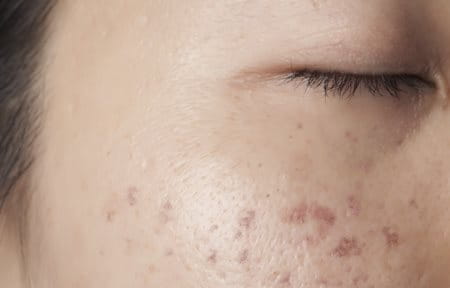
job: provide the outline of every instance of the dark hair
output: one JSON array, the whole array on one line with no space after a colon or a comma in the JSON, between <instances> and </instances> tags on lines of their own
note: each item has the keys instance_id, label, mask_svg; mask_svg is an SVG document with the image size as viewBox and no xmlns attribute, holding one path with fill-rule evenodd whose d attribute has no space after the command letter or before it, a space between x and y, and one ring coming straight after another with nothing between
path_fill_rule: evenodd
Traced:
<instances>
[{"instance_id":1,"label":"dark hair","mask_svg":"<svg viewBox=\"0 0 450 288\"><path fill-rule=\"evenodd\" d=\"M33 160L31 147L37 132L39 116L39 109L35 106L38 95L38 91L36 78L45 32L47 16L53 5L54 0L0 0L0 208L2 207L11 190L32 164Z\"/></svg>"}]
</instances>

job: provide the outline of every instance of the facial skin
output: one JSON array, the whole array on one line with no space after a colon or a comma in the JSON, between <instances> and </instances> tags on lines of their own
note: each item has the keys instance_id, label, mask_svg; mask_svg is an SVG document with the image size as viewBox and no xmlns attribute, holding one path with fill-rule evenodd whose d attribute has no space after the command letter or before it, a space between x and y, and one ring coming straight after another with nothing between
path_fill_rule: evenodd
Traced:
<instances>
[{"instance_id":1,"label":"facial skin","mask_svg":"<svg viewBox=\"0 0 450 288\"><path fill-rule=\"evenodd\" d=\"M372 287L445 288L450 286L450 152L449 65L450 45L450 4L447 0L295 1L177 0L94 1L61 1L54 11L49 40L45 48L42 102L45 106L32 174L24 247L25 259L20 287L74 287L255 288ZM278 81L288 70L306 68L357 73L420 73L428 68L436 88L403 92L400 98L374 96L361 87L351 99L323 95L322 88L305 87L305 83Z\"/></svg>"}]
</instances>

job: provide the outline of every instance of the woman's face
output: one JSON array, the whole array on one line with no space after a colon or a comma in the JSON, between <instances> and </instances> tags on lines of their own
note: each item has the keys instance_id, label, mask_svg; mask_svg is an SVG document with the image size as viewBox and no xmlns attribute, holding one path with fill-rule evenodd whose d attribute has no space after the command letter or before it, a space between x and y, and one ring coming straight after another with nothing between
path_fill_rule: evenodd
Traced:
<instances>
[{"instance_id":1,"label":"woman's face","mask_svg":"<svg viewBox=\"0 0 450 288\"><path fill-rule=\"evenodd\" d=\"M445 288L450 286L450 109L448 105L450 74L450 3L445 0L373 0L369 1L265 0L61 1L54 12L45 53L43 125L37 143L37 157L33 170L26 249L30 277L35 288L48 287L280 288L351 287L417 288L422 287Z\"/></svg>"}]
</instances>

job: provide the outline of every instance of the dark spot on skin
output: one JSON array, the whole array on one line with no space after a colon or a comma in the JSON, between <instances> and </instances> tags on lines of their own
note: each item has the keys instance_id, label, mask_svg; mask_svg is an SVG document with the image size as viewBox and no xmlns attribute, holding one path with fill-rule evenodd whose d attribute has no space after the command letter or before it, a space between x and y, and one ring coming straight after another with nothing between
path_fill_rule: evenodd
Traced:
<instances>
[{"instance_id":1,"label":"dark spot on skin","mask_svg":"<svg viewBox=\"0 0 450 288\"><path fill-rule=\"evenodd\" d=\"M340 240L340 241L337 247L333 250L332 255L342 258L344 257L357 256L361 254L361 249L355 237L349 238L345 237Z\"/></svg>"},{"instance_id":2,"label":"dark spot on skin","mask_svg":"<svg viewBox=\"0 0 450 288\"><path fill-rule=\"evenodd\" d=\"M300 225L305 223L308 210L308 206L304 203L300 203L295 207L287 211L284 211L282 217L283 222L285 222L291 224L295 224Z\"/></svg>"},{"instance_id":3,"label":"dark spot on skin","mask_svg":"<svg viewBox=\"0 0 450 288\"><path fill-rule=\"evenodd\" d=\"M258 168L262 168L263 166L263 164L262 163L258 163Z\"/></svg>"},{"instance_id":4,"label":"dark spot on skin","mask_svg":"<svg viewBox=\"0 0 450 288\"><path fill-rule=\"evenodd\" d=\"M165 256L168 257L173 256L174 255L174 251L173 250L169 248L169 250L168 248L165 252Z\"/></svg>"},{"instance_id":5,"label":"dark spot on skin","mask_svg":"<svg viewBox=\"0 0 450 288\"><path fill-rule=\"evenodd\" d=\"M355 136L349 131L346 131L345 134L345 138L349 140L350 142L355 143L355 144L359 142L359 139Z\"/></svg>"},{"instance_id":6,"label":"dark spot on skin","mask_svg":"<svg viewBox=\"0 0 450 288\"><path fill-rule=\"evenodd\" d=\"M297 129L300 130L304 129L303 128L303 124L302 123L298 123L297 125Z\"/></svg>"},{"instance_id":7,"label":"dark spot on skin","mask_svg":"<svg viewBox=\"0 0 450 288\"><path fill-rule=\"evenodd\" d=\"M131 206L135 206L137 202L137 197L138 189L135 187L133 186L129 188L127 192L127 200L129 205Z\"/></svg>"},{"instance_id":8,"label":"dark spot on skin","mask_svg":"<svg viewBox=\"0 0 450 288\"><path fill-rule=\"evenodd\" d=\"M386 244L390 249L399 245L399 237L398 233L393 230L393 229L389 227L385 227L382 229L382 233L384 234L386 242Z\"/></svg>"},{"instance_id":9,"label":"dark spot on skin","mask_svg":"<svg viewBox=\"0 0 450 288\"><path fill-rule=\"evenodd\" d=\"M241 217L239 219L239 226L244 228L248 230L251 226L254 221L256 213L252 210L247 210L249 211L245 211Z\"/></svg>"},{"instance_id":10,"label":"dark spot on skin","mask_svg":"<svg viewBox=\"0 0 450 288\"><path fill-rule=\"evenodd\" d=\"M242 237L242 232L241 231L237 231L234 236L234 238L235 240L243 238Z\"/></svg>"},{"instance_id":11,"label":"dark spot on skin","mask_svg":"<svg viewBox=\"0 0 450 288\"><path fill-rule=\"evenodd\" d=\"M357 286L360 284L363 284L367 282L368 280L368 275L366 274L362 274L357 276L352 280L354 285Z\"/></svg>"},{"instance_id":12,"label":"dark spot on skin","mask_svg":"<svg viewBox=\"0 0 450 288\"><path fill-rule=\"evenodd\" d=\"M248 249L244 249L246 250L241 251L238 258L238 262L241 264L246 263L248 259L248 255L249 253Z\"/></svg>"},{"instance_id":13,"label":"dark spot on skin","mask_svg":"<svg viewBox=\"0 0 450 288\"><path fill-rule=\"evenodd\" d=\"M209 230L210 232L214 232L214 231L218 230L219 226L216 224L215 224L211 226Z\"/></svg>"},{"instance_id":14,"label":"dark spot on skin","mask_svg":"<svg viewBox=\"0 0 450 288\"><path fill-rule=\"evenodd\" d=\"M319 221L321 221L325 223L330 226L334 225L336 219L335 215L331 209L327 207L319 205L315 205L312 209L311 213L313 218Z\"/></svg>"},{"instance_id":15,"label":"dark spot on skin","mask_svg":"<svg viewBox=\"0 0 450 288\"><path fill-rule=\"evenodd\" d=\"M172 204L168 201L163 205L163 208L166 210L172 210L173 208Z\"/></svg>"},{"instance_id":16,"label":"dark spot on skin","mask_svg":"<svg viewBox=\"0 0 450 288\"><path fill-rule=\"evenodd\" d=\"M279 280L279 284L280 284L284 286L290 286L291 284L291 273L289 272L284 273L282 276L281 276Z\"/></svg>"},{"instance_id":17,"label":"dark spot on skin","mask_svg":"<svg viewBox=\"0 0 450 288\"><path fill-rule=\"evenodd\" d=\"M409 202L409 206L415 209L418 209L419 208L418 205L417 201L415 199L411 199Z\"/></svg>"},{"instance_id":18,"label":"dark spot on skin","mask_svg":"<svg viewBox=\"0 0 450 288\"><path fill-rule=\"evenodd\" d=\"M266 198L270 198L271 195L270 194L266 194Z\"/></svg>"},{"instance_id":19,"label":"dark spot on skin","mask_svg":"<svg viewBox=\"0 0 450 288\"><path fill-rule=\"evenodd\" d=\"M112 223L114 220L117 213L115 210L110 210L106 212L106 216L107 222Z\"/></svg>"},{"instance_id":20,"label":"dark spot on skin","mask_svg":"<svg viewBox=\"0 0 450 288\"><path fill-rule=\"evenodd\" d=\"M217 262L217 251L215 250L211 250L211 252L208 257L207 260L208 262L212 264L216 264Z\"/></svg>"},{"instance_id":21,"label":"dark spot on skin","mask_svg":"<svg viewBox=\"0 0 450 288\"><path fill-rule=\"evenodd\" d=\"M361 209L361 205L359 200L354 195L350 195L347 199L348 215L351 216L359 216Z\"/></svg>"}]
</instances>

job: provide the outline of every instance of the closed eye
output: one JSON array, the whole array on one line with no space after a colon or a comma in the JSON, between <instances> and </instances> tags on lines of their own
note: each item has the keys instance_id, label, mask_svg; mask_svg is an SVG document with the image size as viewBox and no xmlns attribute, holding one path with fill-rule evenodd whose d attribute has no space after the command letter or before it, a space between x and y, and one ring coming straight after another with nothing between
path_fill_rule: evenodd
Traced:
<instances>
[{"instance_id":1,"label":"closed eye","mask_svg":"<svg viewBox=\"0 0 450 288\"><path fill-rule=\"evenodd\" d=\"M422 94L424 89L435 88L435 84L421 76L412 74L357 74L334 71L302 70L288 73L282 80L295 83L297 86L304 85L308 88L322 88L324 96L336 96L349 98L355 95L359 89L364 89L374 96L382 96L387 95L397 98L404 93L412 93L412 95L418 95Z\"/></svg>"}]
</instances>

